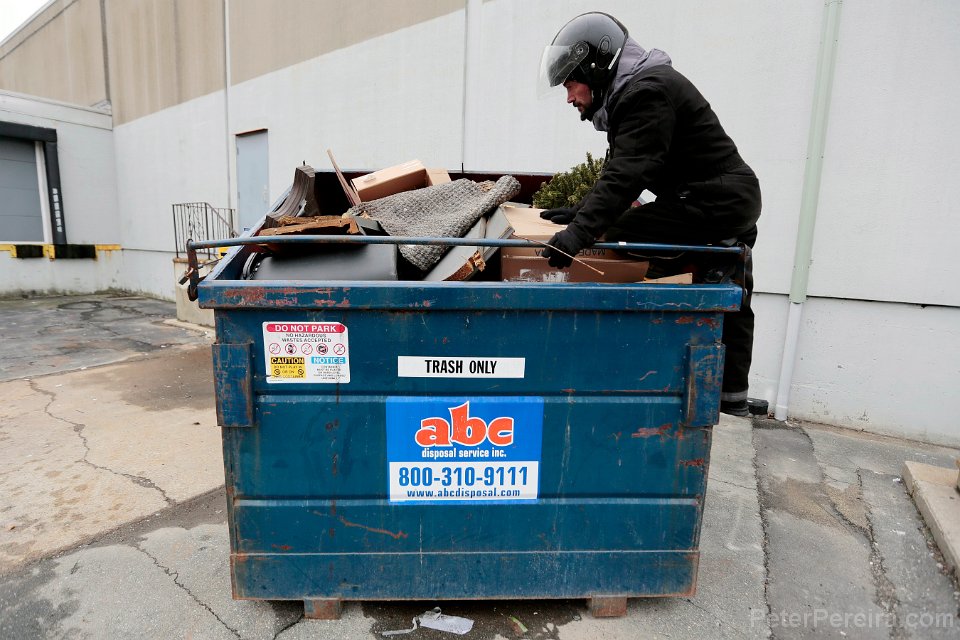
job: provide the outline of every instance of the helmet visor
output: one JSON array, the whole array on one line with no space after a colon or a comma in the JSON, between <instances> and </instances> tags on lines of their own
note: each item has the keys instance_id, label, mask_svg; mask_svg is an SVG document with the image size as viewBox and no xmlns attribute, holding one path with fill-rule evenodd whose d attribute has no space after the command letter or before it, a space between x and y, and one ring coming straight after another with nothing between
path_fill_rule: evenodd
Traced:
<instances>
[{"instance_id":1,"label":"helmet visor","mask_svg":"<svg viewBox=\"0 0 960 640\"><path fill-rule=\"evenodd\" d=\"M570 45L552 45L545 47L541 56L540 71L538 86L541 92L547 91L551 88L561 84L566 81L569 76L588 55L589 48L585 42L577 42Z\"/></svg>"}]
</instances>

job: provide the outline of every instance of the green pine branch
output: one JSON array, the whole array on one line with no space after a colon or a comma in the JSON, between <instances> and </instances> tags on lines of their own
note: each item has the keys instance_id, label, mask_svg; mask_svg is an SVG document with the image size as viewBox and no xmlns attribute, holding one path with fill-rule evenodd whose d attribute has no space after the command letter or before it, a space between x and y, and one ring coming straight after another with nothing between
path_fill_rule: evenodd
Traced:
<instances>
[{"instance_id":1,"label":"green pine branch","mask_svg":"<svg viewBox=\"0 0 960 640\"><path fill-rule=\"evenodd\" d=\"M603 159L596 159L588 152L586 156L586 162L572 167L569 171L556 174L551 180L542 184L540 189L533 195L533 207L547 209L576 206L593 187L601 175L605 163Z\"/></svg>"}]
</instances>

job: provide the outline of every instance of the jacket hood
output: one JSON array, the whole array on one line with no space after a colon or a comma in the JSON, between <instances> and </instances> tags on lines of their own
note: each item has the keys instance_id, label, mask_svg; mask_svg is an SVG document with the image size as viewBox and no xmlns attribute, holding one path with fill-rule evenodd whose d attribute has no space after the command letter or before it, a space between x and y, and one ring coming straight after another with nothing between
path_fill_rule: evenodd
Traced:
<instances>
[{"instance_id":1,"label":"jacket hood","mask_svg":"<svg viewBox=\"0 0 960 640\"><path fill-rule=\"evenodd\" d=\"M604 132L608 130L608 107L615 103L623 89L634 76L644 70L657 66L663 65L672 66L672 61L668 54L658 49L646 50L635 41L628 37L624 45L624 49L619 60L616 73L604 96L603 105L593 114L592 121L596 129Z\"/></svg>"}]
</instances>

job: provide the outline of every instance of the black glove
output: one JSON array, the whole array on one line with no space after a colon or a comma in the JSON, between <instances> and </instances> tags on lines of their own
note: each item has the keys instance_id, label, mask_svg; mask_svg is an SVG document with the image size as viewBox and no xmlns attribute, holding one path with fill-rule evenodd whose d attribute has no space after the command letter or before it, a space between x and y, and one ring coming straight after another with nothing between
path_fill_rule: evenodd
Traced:
<instances>
[{"instance_id":1,"label":"black glove","mask_svg":"<svg viewBox=\"0 0 960 640\"><path fill-rule=\"evenodd\" d=\"M576 207L564 207L544 210L540 213L540 217L555 224L568 224L573 221L578 211Z\"/></svg>"},{"instance_id":2,"label":"black glove","mask_svg":"<svg viewBox=\"0 0 960 640\"><path fill-rule=\"evenodd\" d=\"M592 245L595 241L588 234L577 227L571 226L555 234L547 243L551 246L544 249L542 255L547 258L550 266L557 268L565 268L571 265L573 260L572 256L576 256L581 250Z\"/></svg>"}]
</instances>

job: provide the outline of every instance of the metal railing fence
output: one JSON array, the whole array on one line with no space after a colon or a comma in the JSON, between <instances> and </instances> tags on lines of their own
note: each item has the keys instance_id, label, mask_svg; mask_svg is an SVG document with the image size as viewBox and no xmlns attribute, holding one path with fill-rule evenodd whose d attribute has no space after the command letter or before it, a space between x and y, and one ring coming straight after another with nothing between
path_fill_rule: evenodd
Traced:
<instances>
[{"instance_id":1,"label":"metal railing fence","mask_svg":"<svg viewBox=\"0 0 960 640\"><path fill-rule=\"evenodd\" d=\"M220 240L237 236L238 234L233 224L234 216L234 208L217 208L205 202L172 204L175 236L175 248L177 259L186 254L186 244L188 240L201 241L209 241ZM208 249L203 251L208 258L215 257L215 249Z\"/></svg>"}]
</instances>

